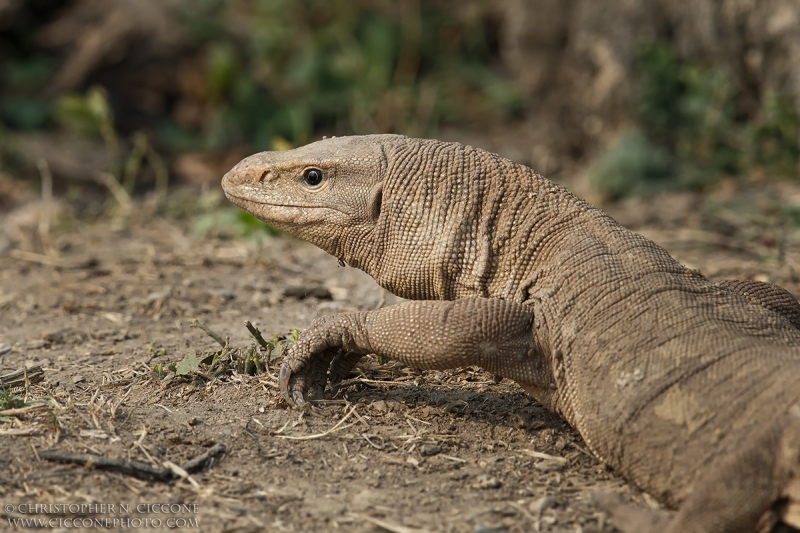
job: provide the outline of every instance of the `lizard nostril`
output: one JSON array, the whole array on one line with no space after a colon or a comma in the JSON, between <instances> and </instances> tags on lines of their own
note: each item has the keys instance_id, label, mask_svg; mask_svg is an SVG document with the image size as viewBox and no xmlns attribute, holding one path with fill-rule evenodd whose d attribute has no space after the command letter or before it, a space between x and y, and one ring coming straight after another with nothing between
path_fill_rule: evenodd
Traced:
<instances>
[{"instance_id":1,"label":"lizard nostril","mask_svg":"<svg viewBox=\"0 0 800 533\"><path fill-rule=\"evenodd\" d=\"M268 174L267 171L263 171L258 181L260 182L258 183L263 183L263 182L267 175Z\"/></svg>"}]
</instances>

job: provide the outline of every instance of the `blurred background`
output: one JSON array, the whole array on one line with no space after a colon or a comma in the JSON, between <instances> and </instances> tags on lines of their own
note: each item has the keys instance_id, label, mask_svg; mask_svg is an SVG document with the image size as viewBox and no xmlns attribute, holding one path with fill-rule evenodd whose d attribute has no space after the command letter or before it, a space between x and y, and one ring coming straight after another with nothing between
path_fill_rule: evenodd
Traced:
<instances>
[{"instance_id":1,"label":"blurred background","mask_svg":"<svg viewBox=\"0 0 800 533\"><path fill-rule=\"evenodd\" d=\"M191 184L210 194L203 209L222 203L218 185L222 174L242 157L256 151L287 148L332 135L392 132L466 142L530 165L551 179L568 182L591 200L603 202L668 190L706 191L715 187L780 181L798 184L800 152L800 3L790 0L429 0L0 0L0 211L8 213L39 198L61 197L73 216L92 219L110 203L123 207L138 197L157 197L154 209L173 214L193 209L186 200L168 202L178 184ZM800 207L786 213L800 224Z\"/></svg>"}]
</instances>

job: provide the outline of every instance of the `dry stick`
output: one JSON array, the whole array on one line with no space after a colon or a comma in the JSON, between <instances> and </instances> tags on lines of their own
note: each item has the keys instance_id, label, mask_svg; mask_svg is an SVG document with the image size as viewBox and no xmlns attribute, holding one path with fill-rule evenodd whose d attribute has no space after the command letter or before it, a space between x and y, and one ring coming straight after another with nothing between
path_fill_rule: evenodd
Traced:
<instances>
[{"instance_id":1,"label":"dry stick","mask_svg":"<svg viewBox=\"0 0 800 533\"><path fill-rule=\"evenodd\" d=\"M26 366L23 366L24 386L25 393L24 398L24 403L28 403L30 385L30 381L28 375Z\"/></svg>"},{"instance_id":2,"label":"dry stick","mask_svg":"<svg viewBox=\"0 0 800 533\"><path fill-rule=\"evenodd\" d=\"M365 514L349 513L352 516L364 520L393 533L426 533L430 530L425 529L408 527L375 518Z\"/></svg>"},{"instance_id":3,"label":"dry stick","mask_svg":"<svg viewBox=\"0 0 800 533\"><path fill-rule=\"evenodd\" d=\"M131 417L134 411L136 410L137 406L138 405L133 405L126 417L120 426L120 428L126 424Z\"/></svg>"},{"instance_id":4,"label":"dry stick","mask_svg":"<svg viewBox=\"0 0 800 533\"><path fill-rule=\"evenodd\" d=\"M49 266L64 268L73 268L80 267L80 265L76 263L68 261L58 257L49 256L32 252L15 249L9 252L10 256L15 259L36 263Z\"/></svg>"},{"instance_id":5,"label":"dry stick","mask_svg":"<svg viewBox=\"0 0 800 533\"><path fill-rule=\"evenodd\" d=\"M47 409L47 405L43 403L39 403L37 404L30 405L19 408L12 408L4 410L0 410L0 416L17 416L27 414L38 411Z\"/></svg>"},{"instance_id":6,"label":"dry stick","mask_svg":"<svg viewBox=\"0 0 800 533\"><path fill-rule=\"evenodd\" d=\"M153 405L160 407L166 411L168 413L172 414L174 411L171 410L167 407L162 404L158 403L157 403Z\"/></svg>"},{"instance_id":7,"label":"dry stick","mask_svg":"<svg viewBox=\"0 0 800 533\"><path fill-rule=\"evenodd\" d=\"M58 257L15 249L9 252L9 256L15 259L21 260L52 267L64 269L82 269L91 268L96 265L96 258L88 258L81 260L68 260Z\"/></svg>"},{"instance_id":8,"label":"dry stick","mask_svg":"<svg viewBox=\"0 0 800 533\"><path fill-rule=\"evenodd\" d=\"M527 449L521 449L516 451L534 458L552 461L563 464L565 464L569 461L566 458L545 453Z\"/></svg>"},{"instance_id":9,"label":"dry stick","mask_svg":"<svg viewBox=\"0 0 800 533\"><path fill-rule=\"evenodd\" d=\"M155 175L155 191L157 199L162 203L166 200L169 181L169 173L166 165L161 157L148 140L147 143L147 157L149 162L153 168Z\"/></svg>"},{"instance_id":10,"label":"dry stick","mask_svg":"<svg viewBox=\"0 0 800 533\"><path fill-rule=\"evenodd\" d=\"M225 340L220 336L211 330L205 325L199 321L195 318L189 327L195 327L199 328L204 331L207 335L211 337L219 344L224 348L225 348L227 344Z\"/></svg>"},{"instance_id":11,"label":"dry stick","mask_svg":"<svg viewBox=\"0 0 800 533\"><path fill-rule=\"evenodd\" d=\"M39 430L39 426L32 426L24 428L12 428L6 429L0 428L0 436L23 436L30 435L35 433Z\"/></svg>"},{"instance_id":12,"label":"dry stick","mask_svg":"<svg viewBox=\"0 0 800 533\"><path fill-rule=\"evenodd\" d=\"M270 349L269 343L264 339L259 329L255 327L249 320L244 322L245 326L259 345L268 350Z\"/></svg>"},{"instance_id":13,"label":"dry stick","mask_svg":"<svg viewBox=\"0 0 800 533\"><path fill-rule=\"evenodd\" d=\"M199 470L212 460L215 456L225 452L226 449L224 445L218 443L211 447L208 451L181 465L182 469L188 472L195 472Z\"/></svg>"},{"instance_id":14,"label":"dry stick","mask_svg":"<svg viewBox=\"0 0 800 533\"><path fill-rule=\"evenodd\" d=\"M354 422L343 427L342 425L355 411L357 407L355 405L338 423L328 430L322 433L313 435L301 436L294 436L274 434L279 438L294 440L311 440L324 437L338 430L347 428L352 426L358 422Z\"/></svg>"},{"instance_id":15,"label":"dry stick","mask_svg":"<svg viewBox=\"0 0 800 533\"><path fill-rule=\"evenodd\" d=\"M340 390L344 388L358 383L371 384L390 386L414 386L413 383L402 382L398 381L388 380L375 380L359 377L341 381L337 386Z\"/></svg>"},{"instance_id":16,"label":"dry stick","mask_svg":"<svg viewBox=\"0 0 800 533\"><path fill-rule=\"evenodd\" d=\"M157 464L157 462L150 454L146 449L142 443L141 440L137 441L136 445L144 454L152 464Z\"/></svg>"},{"instance_id":17,"label":"dry stick","mask_svg":"<svg viewBox=\"0 0 800 533\"><path fill-rule=\"evenodd\" d=\"M48 256L52 256L56 255L50 236L50 221L52 214L52 204L53 182L52 174L45 158L40 157L37 161L38 169L41 177L42 197L42 204L43 208L39 218L38 230L40 239L43 247Z\"/></svg>"},{"instance_id":18,"label":"dry stick","mask_svg":"<svg viewBox=\"0 0 800 533\"><path fill-rule=\"evenodd\" d=\"M196 489L200 489L200 485L186 470L174 463L168 460L163 463L174 475L182 479L186 480Z\"/></svg>"},{"instance_id":19,"label":"dry stick","mask_svg":"<svg viewBox=\"0 0 800 533\"><path fill-rule=\"evenodd\" d=\"M525 517L534 524L534 528L538 531L540 526L538 519L532 515L529 511L519 504L512 501L505 502L517 510Z\"/></svg>"},{"instance_id":20,"label":"dry stick","mask_svg":"<svg viewBox=\"0 0 800 533\"><path fill-rule=\"evenodd\" d=\"M41 382L44 378L44 373L40 364L24 369L20 369L4 375L0 376L0 387L8 388L24 386L26 382L26 373L27 375L27 382L30 384L35 384Z\"/></svg>"},{"instance_id":21,"label":"dry stick","mask_svg":"<svg viewBox=\"0 0 800 533\"><path fill-rule=\"evenodd\" d=\"M289 421L288 421L278 430L274 432L273 431L273 435L278 435L282 434L285 430L292 422L291 420Z\"/></svg>"},{"instance_id":22,"label":"dry stick","mask_svg":"<svg viewBox=\"0 0 800 533\"><path fill-rule=\"evenodd\" d=\"M130 461L108 458L96 454L63 452L55 450L51 450L40 453L40 457L47 460L84 465L88 467L110 470L133 476L143 480L160 481L168 481L172 479L173 475L169 469L156 467L136 461Z\"/></svg>"},{"instance_id":23,"label":"dry stick","mask_svg":"<svg viewBox=\"0 0 800 533\"><path fill-rule=\"evenodd\" d=\"M95 176L97 182L105 186L110 192L120 206L126 213L130 211L132 206L131 197L113 174L106 172L97 172Z\"/></svg>"},{"instance_id":24,"label":"dry stick","mask_svg":"<svg viewBox=\"0 0 800 533\"><path fill-rule=\"evenodd\" d=\"M124 188L128 193L132 193L135 187L136 178L141 168L141 164L146 152L148 143L147 136L141 130L133 135L133 146L132 151L124 166L122 184Z\"/></svg>"},{"instance_id":25,"label":"dry stick","mask_svg":"<svg viewBox=\"0 0 800 533\"><path fill-rule=\"evenodd\" d=\"M122 397L115 405L112 403L110 408L110 412L112 419L115 419L117 410L126 399L133 388L129 388L128 391ZM112 382L111 386L115 386L117 384Z\"/></svg>"},{"instance_id":26,"label":"dry stick","mask_svg":"<svg viewBox=\"0 0 800 533\"><path fill-rule=\"evenodd\" d=\"M38 462L41 462L41 459L35 446L33 443L30 443L31 447L35 457Z\"/></svg>"},{"instance_id":27,"label":"dry stick","mask_svg":"<svg viewBox=\"0 0 800 533\"><path fill-rule=\"evenodd\" d=\"M385 442L382 436L376 435L368 435L365 433L363 433L362 436L367 443L372 447L376 449L381 450L385 448ZM376 438L381 440L380 446L371 440L372 438Z\"/></svg>"},{"instance_id":28,"label":"dry stick","mask_svg":"<svg viewBox=\"0 0 800 533\"><path fill-rule=\"evenodd\" d=\"M95 454L63 452L55 450L40 452L40 457L47 460L84 465L88 467L110 470L118 472L145 480L160 481L170 481L178 477L170 468L155 467L141 462L109 458ZM216 444L206 452L181 466L180 468L187 473L198 471L208 463L210 459L226 450L224 444Z\"/></svg>"}]
</instances>

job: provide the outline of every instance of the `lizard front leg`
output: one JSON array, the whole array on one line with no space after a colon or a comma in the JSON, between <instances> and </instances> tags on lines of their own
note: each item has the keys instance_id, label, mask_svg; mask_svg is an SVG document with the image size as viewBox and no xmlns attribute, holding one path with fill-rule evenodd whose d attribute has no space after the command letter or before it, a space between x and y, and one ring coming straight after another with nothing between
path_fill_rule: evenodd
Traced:
<instances>
[{"instance_id":1,"label":"lizard front leg","mask_svg":"<svg viewBox=\"0 0 800 533\"><path fill-rule=\"evenodd\" d=\"M290 350L280 372L280 385L287 402L302 405L309 390L324 388L329 367L331 380L341 379L355 364L361 356L372 353L402 362L417 368L439 370L474 365L516 381L526 387L543 387L552 381L550 364L542 355L535 338L533 313L525 305L498 299L469 298L453 301L410 301L373 311L324 316L317 319L301 335L297 343ZM337 351L347 352L345 356L335 356Z\"/></svg>"}]
</instances>

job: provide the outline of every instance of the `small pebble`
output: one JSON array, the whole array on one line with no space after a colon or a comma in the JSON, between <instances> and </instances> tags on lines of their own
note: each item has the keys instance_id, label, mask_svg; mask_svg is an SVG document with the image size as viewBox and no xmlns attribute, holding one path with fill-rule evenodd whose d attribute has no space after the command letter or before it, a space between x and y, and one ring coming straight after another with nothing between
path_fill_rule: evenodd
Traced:
<instances>
[{"instance_id":1,"label":"small pebble","mask_svg":"<svg viewBox=\"0 0 800 533\"><path fill-rule=\"evenodd\" d=\"M441 453L441 448L439 445L431 444L427 444L420 447L420 453L424 456L433 456Z\"/></svg>"},{"instance_id":2,"label":"small pebble","mask_svg":"<svg viewBox=\"0 0 800 533\"><path fill-rule=\"evenodd\" d=\"M557 504L556 500L548 496L544 496L530 503L529 509L532 513L541 514L544 510L555 507Z\"/></svg>"},{"instance_id":3,"label":"small pebble","mask_svg":"<svg viewBox=\"0 0 800 533\"><path fill-rule=\"evenodd\" d=\"M496 489L502 487L502 482L496 478L483 474L478 476L477 476L476 480L472 487L478 489Z\"/></svg>"}]
</instances>

